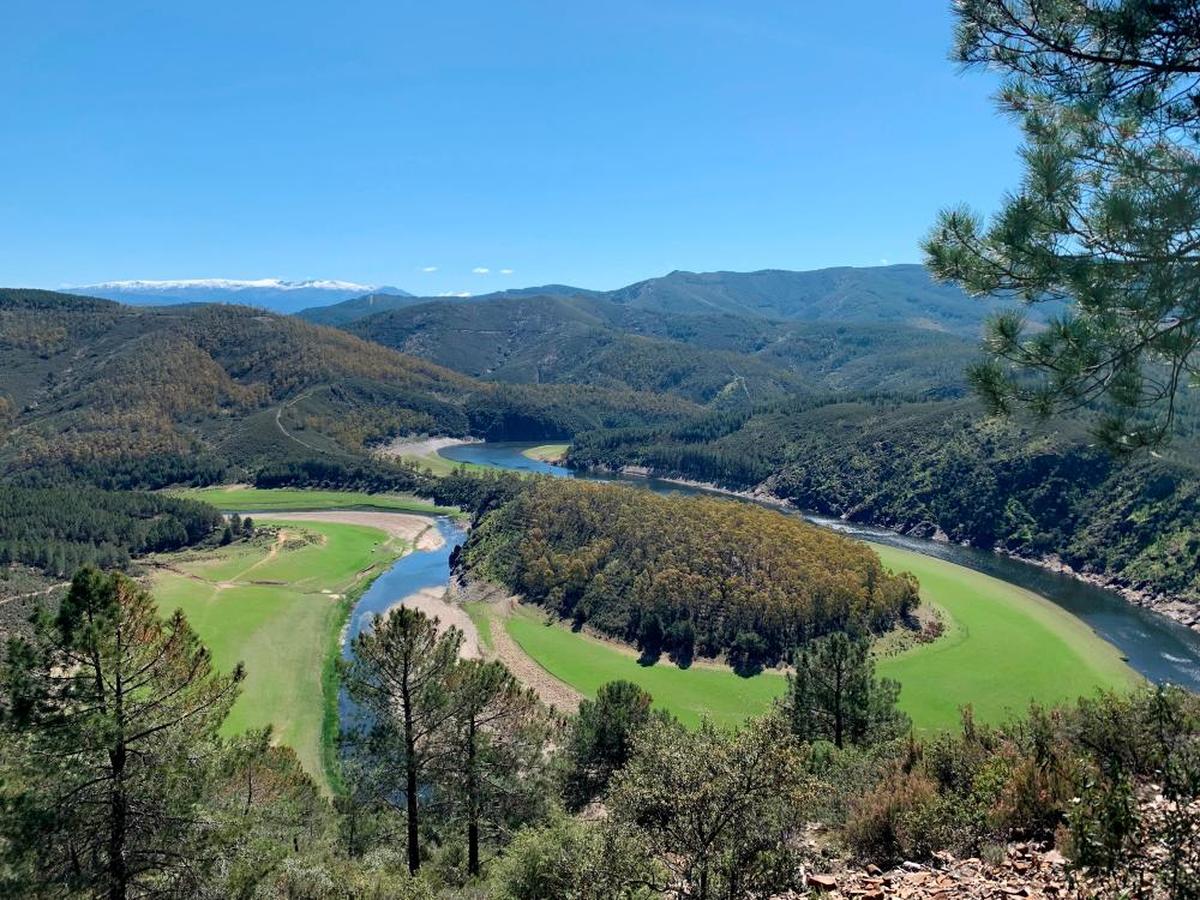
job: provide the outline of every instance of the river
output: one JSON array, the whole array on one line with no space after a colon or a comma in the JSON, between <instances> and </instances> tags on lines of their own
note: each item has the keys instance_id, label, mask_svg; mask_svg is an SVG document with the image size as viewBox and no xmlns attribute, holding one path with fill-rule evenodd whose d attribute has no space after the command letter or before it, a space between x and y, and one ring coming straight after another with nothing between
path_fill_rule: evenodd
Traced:
<instances>
[{"instance_id":1,"label":"river","mask_svg":"<svg viewBox=\"0 0 1200 900\"><path fill-rule=\"evenodd\" d=\"M1132 605L1115 592L996 553L943 542L921 539L783 508L784 514L801 515L818 525L874 542L892 545L956 563L1035 592L1080 618L1103 638L1118 648L1134 669L1154 682L1172 682L1200 692L1200 635L1157 613ZM446 542L442 548L430 551L416 551L400 559L383 575L378 578L355 606L346 641L353 639L374 612L382 612L399 599L425 588L447 583L449 557L454 545L465 539L463 528L448 519L439 519L438 526ZM442 448L440 455L452 461L565 477L582 477L598 480L615 480L660 493L713 493L704 489L653 478L630 476L594 476L527 457L522 452L535 444L523 443L473 443ZM753 501L724 494L743 503Z\"/></svg>"}]
</instances>

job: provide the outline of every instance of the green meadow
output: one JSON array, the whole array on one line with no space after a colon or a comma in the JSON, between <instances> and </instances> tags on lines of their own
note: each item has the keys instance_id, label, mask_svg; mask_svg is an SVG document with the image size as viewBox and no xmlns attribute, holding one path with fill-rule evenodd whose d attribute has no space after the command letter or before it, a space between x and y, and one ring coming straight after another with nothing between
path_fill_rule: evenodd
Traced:
<instances>
[{"instance_id":1,"label":"green meadow","mask_svg":"<svg viewBox=\"0 0 1200 900\"><path fill-rule=\"evenodd\" d=\"M504 626L520 648L552 675L591 698L603 683L620 679L631 681L641 686L653 696L656 704L670 711L686 724L697 725L704 714L722 725L736 725L748 716L766 709L785 690L785 680L780 674L770 672L751 678L740 677L724 666L697 663L687 669L680 669L664 659L653 666L641 666L635 652L571 630L562 624L545 624L544 614L524 605L504 620Z\"/></svg>"},{"instance_id":2,"label":"green meadow","mask_svg":"<svg viewBox=\"0 0 1200 900\"><path fill-rule=\"evenodd\" d=\"M921 731L951 729L959 723L961 706L971 704L977 720L996 723L1024 710L1031 701L1050 705L1103 689L1127 689L1141 680L1113 649L1079 620L1032 593L963 567L909 551L875 546L886 566L912 572L920 579L922 599L942 609L946 632L933 643L920 644L878 661L877 673L902 682L900 704ZM751 678L739 677L727 668L699 663L684 671L665 661L643 667L632 651L570 630L562 624L546 624L541 612L524 608L504 620L504 626L523 651L552 675L589 697L605 682L622 678L638 684L653 695L657 703L691 725L706 714L720 724L734 724L767 708L785 689L785 677L772 670Z\"/></svg>"},{"instance_id":3,"label":"green meadow","mask_svg":"<svg viewBox=\"0 0 1200 900\"><path fill-rule=\"evenodd\" d=\"M152 591L164 614L181 608L203 642L211 649L216 667L229 672L239 661L245 665L247 679L223 729L229 734L271 725L277 741L294 747L305 769L319 782L328 787L323 756L323 738L328 701L326 677L348 609L348 599L405 549L403 544L368 526L299 521L269 520L281 528L277 536L264 533L250 543L237 542L212 552L175 554L160 559L167 567L154 576Z\"/></svg>"},{"instance_id":4,"label":"green meadow","mask_svg":"<svg viewBox=\"0 0 1200 900\"><path fill-rule=\"evenodd\" d=\"M208 502L219 509L232 512L293 511L314 511L338 509L379 510L433 515L454 513L458 510L437 506L414 496L395 494L374 494L346 491L295 489L262 489L239 486L226 486L171 491L176 496Z\"/></svg>"},{"instance_id":5,"label":"green meadow","mask_svg":"<svg viewBox=\"0 0 1200 900\"><path fill-rule=\"evenodd\" d=\"M945 633L937 640L879 660L876 671L903 684L900 705L922 729L954 728L960 721L960 706L970 703L978 720L995 723L1025 710L1031 701L1047 704L1069 701L1100 689L1128 689L1142 680L1121 658L1117 649L1100 638L1082 621L1034 593L967 568L910 551L873 544L886 567L913 572L920 581L922 598L945 612Z\"/></svg>"}]
</instances>

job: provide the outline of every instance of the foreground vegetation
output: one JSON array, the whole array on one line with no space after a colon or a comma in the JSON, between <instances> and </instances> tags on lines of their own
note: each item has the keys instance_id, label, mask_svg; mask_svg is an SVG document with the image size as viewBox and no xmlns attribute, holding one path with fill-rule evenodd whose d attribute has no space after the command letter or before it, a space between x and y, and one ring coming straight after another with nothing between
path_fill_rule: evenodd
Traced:
<instances>
[{"instance_id":1,"label":"foreground vegetation","mask_svg":"<svg viewBox=\"0 0 1200 900\"><path fill-rule=\"evenodd\" d=\"M824 673L845 662L845 691L832 682L792 680L778 707L732 731L705 722L691 730L654 708L654 699L632 683L604 684L569 722L551 714L499 664L459 660L462 635L406 608L360 634L346 676L350 692L370 717L354 720L345 736L344 793L330 804L288 749L265 732L240 733L227 717L248 674L239 666L221 675L182 613L160 619L152 599L127 578L83 571L56 615L43 618L34 637L11 645L0 679L0 891L28 897L177 895L307 898L345 895L422 900L461 898L616 900L758 898L804 888L805 874L830 865L828 852L882 865L929 859L936 852L993 856L1005 840L1048 841L1065 853L1074 879L1085 875L1104 897L1144 887L1181 900L1199 889L1192 831L1200 793L1200 705L1194 696L1170 688L1143 689L1130 696L1097 695L1051 711L1037 706L1002 727L982 726L965 713L960 732L923 741L899 735L887 681L878 681L842 634L808 644L799 672ZM826 826L821 849L803 839L814 820ZM572 815L598 800L607 815Z\"/></svg>"}]
</instances>

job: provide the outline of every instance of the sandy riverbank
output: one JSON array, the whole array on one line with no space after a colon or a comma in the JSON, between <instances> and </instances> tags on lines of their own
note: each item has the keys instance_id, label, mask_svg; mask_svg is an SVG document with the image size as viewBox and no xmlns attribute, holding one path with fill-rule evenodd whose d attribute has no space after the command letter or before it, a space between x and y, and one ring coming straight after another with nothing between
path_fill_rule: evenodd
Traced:
<instances>
[{"instance_id":1,"label":"sandy riverbank","mask_svg":"<svg viewBox=\"0 0 1200 900\"><path fill-rule=\"evenodd\" d=\"M437 618L440 632L451 626L457 627L465 636L459 655L465 659L481 658L481 647L477 629L463 608L447 600L447 591L444 587L424 588L404 598L389 608L387 615L402 606L422 612L431 619Z\"/></svg>"},{"instance_id":2,"label":"sandy riverbank","mask_svg":"<svg viewBox=\"0 0 1200 900\"><path fill-rule=\"evenodd\" d=\"M373 511L330 510L303 512L282 512L267 514L259 514L256 518L265 521L312 521L369 526L381 530L391 536L404 540L419 550L433 550L441 547L444 541L433 520L428 517L410 514Z\"/></svg>"},{"instance_id":3,"label":"sandy riverbank","mask_svg":"<svg viewBox=\"0 0 1200 900\"><path fill-rule=\"evenodd\" d=\"M465 444L479 442L477 440L448 437L409 437L397 437L388 443L375 447L375 452L381 455L391 457L421 457L434 455L443 448Z\"/></svg>"}]
</instances>

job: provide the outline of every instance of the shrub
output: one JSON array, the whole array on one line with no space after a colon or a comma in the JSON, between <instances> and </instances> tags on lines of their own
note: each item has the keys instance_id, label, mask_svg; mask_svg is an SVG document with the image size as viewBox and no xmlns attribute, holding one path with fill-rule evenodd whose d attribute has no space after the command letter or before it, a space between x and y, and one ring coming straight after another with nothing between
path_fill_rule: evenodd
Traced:
<instances>
[{"instance_id":1,"label":"shrub","mask_svg":"<svg viewBox=\"0 0 1200 900\"><path fill-rule=\"evenodd\" d=\"M852 806L843 833L847 845L855 854L878 863L887 864L924 857L942 846L933 834L922 830L936 825L936 808L939 804L937 785L923 773L896 771Z\"/></svg>"}]
</instances>

